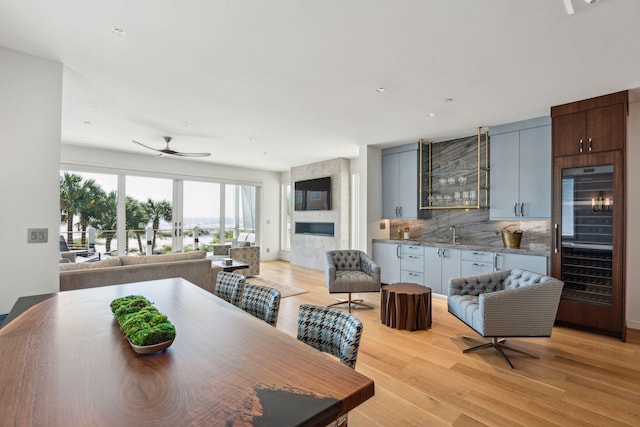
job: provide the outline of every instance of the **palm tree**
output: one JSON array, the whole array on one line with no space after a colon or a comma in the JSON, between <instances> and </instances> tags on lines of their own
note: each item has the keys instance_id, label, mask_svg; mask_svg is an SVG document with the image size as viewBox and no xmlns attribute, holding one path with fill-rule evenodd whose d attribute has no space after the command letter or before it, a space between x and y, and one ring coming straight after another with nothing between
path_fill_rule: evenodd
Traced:
<instances>
[{"instance_id":1,"label":"palm tree","mask_svg":"<svg viewBox=\"0 0 640 427\"><path fill-rule=\"evenodd\" d=\"M83 192L81 183L83 179L81 176L66 172L60 178L60 200L61 222L67 222L67 243L71 246L73 242L73 217L80 207Z\"/></svg>"},{"instance_id":2,"label":"palm tree","mask_svg":"<svg viewBox=\"0 0 640 427\"><path fill-rule=\"evenodd\" d=\"M111 250L111 242L116 233L117 221L117 191L112 191L107 195L103 195L99 202L95 203L94 205L98 210L90 221L90 225L100 231L100 236L105 238L105 250L108 254Z\"/></svg>"},{"instance_id":3,"label":"palm tree","mask_svg":"<svg viewBox=\"0 0 640 427\"><path fill-rule=\"evenodd\" d=\"M146 203L143 204L143 208L150 220L152 220L153 237L152 244L152 253L155 249L157 232L159 228L159 223L161 219L168 222L172 221L172 207L170 202L166 200L156 202L149 198Z\"/></svg>"},{"instance_id":4,"label":"palm tree","mask_svg":"<svg viewBox=\"0 0 640 427\"><path fill-rule=\"evenodd\" d=\"M81 231L81 245L83 248L87 247L86 236L86 231L91 221L97 217L102 209L101 202L106 196L100 185L96 184L95 180L89 179L82 184L78 210L79 221L77 225L79 230Z\"/></svg>"},{"instance_id":5,"label":"palm tree","mask_svg":"<svg viewBox=\"0 0 640 427\"><path fill-rule=\"evenodd\" d=\"M146 214L140 202L139 201L128 196L125 203L126 209L126 230L133 230L138 242L139 248L139 253L143 253L143 248L141 236L141 229L149 222L149 218ZM127 237L125 249L128 253L129 248L128 245L128 239Z\"/></svg>"}]
</instances>

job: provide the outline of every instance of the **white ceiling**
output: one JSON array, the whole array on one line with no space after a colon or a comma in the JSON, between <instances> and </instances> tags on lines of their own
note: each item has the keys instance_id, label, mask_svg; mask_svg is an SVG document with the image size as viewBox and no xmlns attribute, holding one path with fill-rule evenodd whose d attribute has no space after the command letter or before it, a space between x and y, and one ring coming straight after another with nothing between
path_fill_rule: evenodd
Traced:
<instances>
[{"instance_id":1,"label":"white ceiling","mask_svg":"<svg viewBox=\"0 0 640 427\"><path fill-rule=\"evenodd\" d=\"M439 141L474 134L478 125L489 126L548 114L551 106L640 86L640 0L600 0L589 6L584 0L571 0L576 13L567 15L564 0L225 0L0 0L0 46L64 63L62 143L93 146L137 153L147 153L131 139L163 149L163 135L173 136L172 149L214 153L210 158L193 160L246 166L274 171L338 157L355 158L361 145L387 146L424 139ZM112 34L114 26L127 32L124 37Z\"/></svg>"}]
</instances>

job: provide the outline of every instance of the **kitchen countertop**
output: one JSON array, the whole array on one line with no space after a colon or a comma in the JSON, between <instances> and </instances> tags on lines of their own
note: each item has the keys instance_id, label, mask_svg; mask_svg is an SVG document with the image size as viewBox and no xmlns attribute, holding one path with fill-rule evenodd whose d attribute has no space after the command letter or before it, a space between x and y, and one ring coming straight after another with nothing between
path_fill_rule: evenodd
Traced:
<instances>
[{"instance_id":1,"label":"kitchen countertop","mask_svg":"<svg viewBox=\"0 0 640 427\"><path fill-rule=\"evenodd\" d=\"M398 244L408 244L433 247L446 248L455 248L463 250L490 251L490 252L507 253L538 256L544 256L549 257L551 252L547 249L535 249L521 248L517 249L511 248L506 248L502 246L492 246L473 244L461 243L453 244L450 242L437 242L421 241L409 239L373 239L373 242L378 242Z\"/></svg>"}]
</instances>

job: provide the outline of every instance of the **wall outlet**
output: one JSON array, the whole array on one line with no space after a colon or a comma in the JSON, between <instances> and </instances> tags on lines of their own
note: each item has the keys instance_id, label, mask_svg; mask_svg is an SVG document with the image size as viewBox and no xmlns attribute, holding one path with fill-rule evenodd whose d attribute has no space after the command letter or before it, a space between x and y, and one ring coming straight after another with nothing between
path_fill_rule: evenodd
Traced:
<instances>
[{"instance_id":1,"label":"wall outlet","mask_svg":"<svg viewBox=\"0 0 640 427\"><path fill-rule=\"evenodd\" d=\"M48 229L44 228L28 228L28 234L27 243L48 243Z\"/></svg>"},{"instance_id":2,"label":"wall outlet","mask_svg":"<svg viewBox=\"0 0 640 427\"><path fill-rule=\"evenodd\" d=\"M380 230L384 230L386 228L386 224L384 222L380 222L379 226L380 228Z\"/></svg>"}]
</instances>

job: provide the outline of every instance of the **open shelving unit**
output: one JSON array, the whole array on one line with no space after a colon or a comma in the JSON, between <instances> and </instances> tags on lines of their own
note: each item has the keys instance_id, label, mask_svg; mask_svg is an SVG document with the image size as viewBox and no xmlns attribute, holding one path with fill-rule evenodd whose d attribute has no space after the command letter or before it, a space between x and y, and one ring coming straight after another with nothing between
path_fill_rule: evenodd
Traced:
<instances>
[{"instance_id":1,"label":"open shelving unit","mask_svg":"<svg viewBox=\"0 0 640 427\"><path fill-rule=\"evenodd\" d=\"M420 210L455 209L477 209L489 207L489 140L488 131L482 134L482 128L478 127L477 135L439 143L427 142L420 139Z\"/></svg>"}]
</instances>

